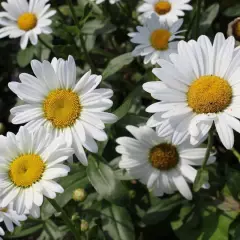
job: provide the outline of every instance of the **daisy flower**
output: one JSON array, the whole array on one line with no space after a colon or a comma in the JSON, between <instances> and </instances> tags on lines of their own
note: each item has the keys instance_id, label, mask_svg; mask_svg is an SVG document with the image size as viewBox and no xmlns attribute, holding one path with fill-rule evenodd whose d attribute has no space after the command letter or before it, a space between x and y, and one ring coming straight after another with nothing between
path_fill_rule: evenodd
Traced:
<instances>
[{"instance_id":1,"label":"daisy flower","mask_svg":"<svg viewBox=\"0 0 240 240\"><path fill-rule=\"evenodd\" d=\"M192 10L192 6L188 4L191 0L144 0L144 3L138 7L137 11L143 14L140 16L140 20L145 20L150 17L152 13L154 13L158 14L158 15L161 20L165 20L170 24L171 24L178 20L179 17L184 17L184 10L188 11Z\"/></svg>"},{"instance_id":2,"label":"daisy flower","mask_svg":"<svg viewBox=\"0 0 240 240\"><path fill-rule=\"evenodd\" d=\"M240 17L238 17L228 24L228 30L227 32L228 36L233 36L236 40L236 45L240 45Z\"/></svg>"},{"instance_id":3,"label":"daisy flower","mask_svg":"<svg viewBox=\"0 0 240 240\"><path fill-rule=\"evenodd\" d=\"M191 200L192 198L192 194L188 185L187 182L193 183L197 174L197 170L190 165L197 166L201 166L203 161L206 150L205 148L194 148L190 145L185 143L177 145L175 145L167 138L162 138L158 136L154 130L146 126L137 127L131 126L127 126L127 129L135 138L127 137L121 137L117 139L118 146L116 147L116 151L122 155L119 163L119 167L127 170L130 175L137 179L138 179L150 189L151 189L156 196L163 196L164 193L171 194L178 190L185 198ZM208 164L212 163L216 160L212 153L208 160ZM207 183L202 186L207 189L210 185Z\"/></svg>"},{"instance_id":4,"label":"daisy flower","mask_svg":"<svg viewBox=\"0 0 240 240\"><path fill-rule=\"evenodd\" d=\"M53 136L58 136L63 133L68 144L74 148L76 155L83 165L87 165L87 158L83 146L88 150L95 153L98 151L98 147L94 139L100 141L104 141L108 138L104 130L105 126L104 123L112 123L116 121L116 116L110 113L104 112L112 106L112 102L109 98L113 96L113 91L109 89L95 88L100 84L102 77L95 75L91 75L91 71L87 72L79 81L76 81L76 66L73 58L70 56L67 61L54 58L51 63L47 61L40 62L35 60L31 62L32 69L36 77L28 74L20 74L21 83L13 82L9 84L10 89L20 97L26 104L15 107L10 111L15 117L11 120L15 124L20 124L27 123L27 127L32 131L38 130L39 126L45 126L49 133Z\"/></svg>"},{"instance_id":5,"label":"daisy flower","mask_svg":"<svg viewBox=\"0 0 240 240\"><path fill-rule=\"evenodd\" d=\"M16 214L18 213L14 210L13 209L13 203L10 203L7 207L3 208L0 208L0 222L4 222L5 225L8 231L13 232L14 228L14 227L13 223L17 225L17 226L21 226L20 221L23 221L27 219L27 217L23 214ZM0 227L0 235L2 236L6 234L5 233L4 230ZM0 237L1 240L3 239Z\"/></svg>"},{"instance_id":6,"label":"daisy flower","mask_svg":"<svg viewBox=\"0 0 240 240\"><path fill-rule=\"evenodd\" d=\"M55 139L52 135L48 134L46 129L42 127L35 133L30 133L26 127L21 127L18 133L15 135L9 132L6 137L1 135L0 140L1 144L0 159L1 172L0 177L0 196L1 198L0 207L5 208L12 202L18 214L22 214L29 210L32 215L38 211L43 202L43 196L47 197L52 199L56 197L56 193L61 193L65 190L53 179L66 176L71 168L61 163L73 155L73 149L68 147L66 143L61 136Z\"/></svg>"},{"instance_id":7,"label":"daisy flower","mask_svg":"<svg viewBox=\"0 0 240 240\"><path fill-rule=\"evenodd\" d=\"M50 4L45 4L50 0L30 0L29 3L25 0L9 0L6 2L2 2L2 6L6 12L0 12L0 23L3 27L0 30L0 38L5 38L3 37L9 36L9 38L16 38L21 37L20 44L21 48L25 49L28 43L28 39L35 46L38 42L38 35L42 33L46 34L50 34L52 31L50 27L52 21L49 18L57 12L54 10L49 11Z\"/></svg>"},{"instance_id":8,"label":"daisy flower","mask_svg":"<svg viewBox=\"0 0 240 240\"><path fill-rule=\"evenodd\" d=\"M100 4L106 1L104 0L91 0L96 2L96 4ZM109 0L110 4L114 4L120 1L121 0Z\"/></svg>"},{"instance_id":9,"label":"daisy flower","mask_svg":"<svg viewBox=\"0 0 240 240\"><path fill-rule=\"evenodd\" d=\"M181 19L176 22L171 26L164 20L159 19L157 15L153 13L150 18L146 20L144 26L138 26L137 28L138 32L127 34L132 37L131 42L139 44L132 52L133 56L144 56L144 64L151 62L151 64L156 64L157 60L162 59L169 60L169 54L177 52L177 47L178 41L175 40L185 38L181 36L176 35L183 31L179 31L180 27L182 26L183 20Z\"/></svg>"},{"instance_id":10,"label":"daisy flower","mask_svg":"<svg viewBox=\"0 0 240 240\"><path fill-rule=\"evenodd\" d=\"M158 64L162 67L153 69L153 73L162 81L154 82L150 82L143 85L144 90L151 93L152 97L161 101L152 105L147 108L147 112L155 113L148 122L148 126L157 127L160 135L163 126L165 126L165 134L169 134L173 133L173 143L180 143L187 139L190 135L191 144L195 145L204 140L213 124L215 125L219 137L223 144L228 149L232 149L234 142L234 136L233 129L240 133L240 123L238 119L240 115L239 107L240 103L240 48L234 48L235 42L233 37L225 39L222 33L218 33L215 38L212 45L208 37L204 36L199 37L197 41L191 40L189 42L181 41L178 46L178 53L170 55L171 61L159 60Z\"/></svg>"}]
</instances>

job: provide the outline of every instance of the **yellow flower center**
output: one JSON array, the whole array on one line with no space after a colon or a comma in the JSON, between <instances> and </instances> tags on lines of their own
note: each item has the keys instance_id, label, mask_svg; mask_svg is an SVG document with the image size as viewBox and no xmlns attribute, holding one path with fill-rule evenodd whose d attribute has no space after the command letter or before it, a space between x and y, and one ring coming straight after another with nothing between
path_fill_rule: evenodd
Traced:
<instances>
[{"instance_id":1,"label":"yellow flower center","mask_svg":"<svg viewBox=\"0 0 240 240\"><path fill-rule=\"evenodd\" d=\"M156 3L154 7L156 13L160 14L158 15L163 15L167 13L171 10L171 4L169 2L165 1L160 1Z\"/></svg>"},{"instance_id":2,"label":"yellow flower center","mask_svg":"<svg viewBox=\"0 0 240 240\"><path fill-rule=\"evenodd\" d=\"M170 36L171 38L171 34L168 30L164 29L158 29L154 31L153 31L150 38L150 41L152 45L152 47L158 50L164 50L168 49L168 44Z\"/></svg>"},{"instance_id":3,"label":"yellow flower center","mask_svg":"<svg viewBox=\"0 0 240 240\"><path fill-rule=\"evenodd\" d=\"M20 156L13 160L13 161L10 165L9 176L12 181L16 186L25 188L30 186L41 179L43 173L45 169L45 165L43 161L39 155L33 154L25 154Z\"/></svg>"},{"instance_id":4,"label":"yellow flower center","mask_svg":"<svg viewBox=\"0 0 240 240\"><path fill-rule=\"evenodd\" d=\"M240 40L240 20L238 20L233 26L233 33L234 37L238 40Z\"/></svg>"},{"instance_id":5,"label":"yellow flower center","mask_svg":"<svg viewBox=\"0 0 240 240\"><path fill-rule=\"evenodd\" d=\"M178 164L179 158L178 152L175 146L172 145L167 143L163 143L153 147L150 151L149 156L149 160L154 168L156 168L160 170L165 170L163 171L169 170L173 168Z\"/></svg>"},{"instance_id":6,"label":"yellow flower center","mask_svg":"<svg viewBox=\"0 0 240 240\"><path fill-rule=\"evenodd\" d=\"M224 79L216 76L209 75L203 76L193 82L188 91L187 95L188 105L192 108L194 112L199 113L217 113L222 111L228 107L231 102L232 98L232 89L228 82Z\"/></svg>"},{"instance_id":7,"label":"yellow flower center","mask_svg":"<svg viewBox=\"0 0 240 240\"><path fill-rule=\"evenodd\" d=\"M8 208L6 207L4 208L0 208L0 212L7 212L8 210Z\"/></svg>"},{"instance_id":8,"label":"yellow flower center","mask_svg":"<svg viewBox=\"0 0 240 240\"><path fill-rule=\"evenodd\" d=\"M21 30L28 31L34 28L37 24L37 18L35 14L31 13L23 13L23 14L19 16L17 23L18 23L18 26Z\"/></svg>"},{"instance_id":9,"label":"yellow flower center","mask_svg":"<svg viewBox=\"0 0 240 240\"><path fill-rule=\"evenodd\" d=\"M70 90L62 89L59 89L51 91L44 101L43 105L43 109L45 116L46 119L52 122L53 126L56 128L65 128L73 125L80 115L82 107L81 106L79 96L75 93Z\"/></svg>"}]
</instances>

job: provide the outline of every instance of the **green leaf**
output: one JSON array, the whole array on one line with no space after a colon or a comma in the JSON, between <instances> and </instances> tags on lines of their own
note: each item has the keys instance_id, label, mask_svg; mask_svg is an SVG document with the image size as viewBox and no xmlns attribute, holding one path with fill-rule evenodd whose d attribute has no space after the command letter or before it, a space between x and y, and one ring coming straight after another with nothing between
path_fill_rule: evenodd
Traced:
<instances>
[{"instance_id":1,"label":"green leaf","mask_svg":"<svg viewBox=\"0 0 240 240\"><path fill-rule=\"evenodd\" d=\"M230 225L234 220L238 214L237 212L222 212L214 207L207 204L203 202L201 204L194 208L190 206L184 206L181 210L179 214L179 218L171 222L172 227L176 234L180 240L228 240L229 230Z\"/></svg>"},{"instance_id":2,"label":"green leaf","mask_svg":"<svg viewBox=\"0 0 240 240\"><path fill-rule=\"evenodd\" d=\"M186 200L182 198L183 197L179 194L177 194L173 196L166 199L160 199L155 197L155 205L148 209L148 210L146 213L143 217L143 222L148 225L156 224L160 221L162 221L167 218L174 209L178 206L186 202Z\"/></svg>"},{"instance_id":3,"label":"green leaf","mask_svg":"<svg viewBox=\"0 0 240 240\"><path fill-rule=\"evenodd\" d=\"M226 9L223 14L226 16L231 17L238 17L240 14L240 4L237 4L233 6Z\"/></svg>"},{"instance_id":4,"label":"green leaf","mask_svg":"<svg viewBox=\"0 0 240 240\"><path fill-rule=\"evenodd\" d=\"M233 169L231 169L230 168L229 173L227 177L227 180L226 184L233 197L238 200L239 200L240 196L239 193L240 195L240 172Z\"/></svg>"},{"instance_id":5,"label":"green leaf","mask_svg":"<svg viewBox=\"0 0 240 240\"><path fill-rule=\"evenodd\" d=\"M213 22L216 18L219 12L220 7L218 3L214 3L216 4L213 4L205 10L201 17L200 24L200 30L201 34L203 34L207 32L207 31L211 26Z\"/></svg>"},{"instance_id":6,"label":"green leaf","mask_svg":"<svg viewBox=\"0 0 240 240\"><path fill-rule=\"evenodd\" d=\"M63 193L58 195L55 200L61 207L64 207L72 198L72 194L75 189L80 188L85 188L88 183L89 183L87 178L86 176L86 172L84 167L80 165L74 165L69 175L65 177L60 179L59 184L64 188L64 192ZM46 200L45 200L43 205L41 209L41 216L43 220L45 220L52 216L55 211L56 211L50 203Z\"/></svg>"},{"instance_id":7,"label":"green leaf","mask_svg":"<svg viewBox=\"0 0 240 240\"><path fill-rule=\"evenodd\" d=\"M19 227L15 228L14 234L13 232L12 234L10 233L5 235L4 238L9 239L15 239L15 238L17 239L23 237L25 237L31 235L40 230L43 228L43 224L41 223L39 224L31 227L27 227L25 230L24 227Z\"/></svg>"},{"instance_id":8,"label":"green leaf","mask_svg":"<svg viewBox=\"0 0 240 240\"><path fill-rule=\"evenodd\" d=\"M17 62L20 67L25 67L30 63L34 56L34 52L35 50L33 46L32 46L30 47L29 47L24 50L20 50L17 54Z\"/></svg>"},{"instance_id":9,"label":"green leaf","mask_svg":"<svg viewBox=\"0 0 240 240\"><path fill-rule=\"evenodd\" d=\"M118 117L118 121L119 120L125 116L129 111L132 106L132 105L134 101L137 97L141 97L142 91L142 85L143 81L140 81L138 85L139 86L136 86L134 90L129 94L122 105L114 111L114 114Z\"/></svg>"},{"instance_id":10,"label":"green leaf","mask_svg":"<svg viewBox=\"0 0 240 240\"><path fill-rule=\"evenodd\" d=\"M60 58L60 57L66 59L67 59L69 55L72 55L75 59L79 59L78 50L77 51L76 46L72 45L56 45L53 47L53 51L56 56Z\"/></svg>"},{"instance_id":11,"label":"green leaf","mask_svg":"<svg viewBox=\"0 0 240 240\"><path fill-rule=\"evenodd\" d=\"M87 173L89 180L98 193L105 199L111 202L118 204L124 205L128 199L128 194L126 189L121 182L117 179L115 177L113 170L107 165L103 163L99 156L90 156L89 159L89 163L87 169ZM98 158L98 161L95 159Z\"/></svg>"},{"instance_id":12,"label":"green leaf","mask_svg":"<svg viewBox=\"0 0 240 240\"><path fill-rule=\"evenodd\" d=\"M105 79L110 76L122 69L125 66L131 63L133 60L134 59L131 53L126 53L124 54L119 56L115 58L110 61L107 67L104 71L102 75L103 77L103 79Z\"/></svg>"},{"instance_id":13,"label":"green leaf","mask_svg":"<svg viewBox=\"0 0 240 240\"><path fill-rule=\"evenodd\" d=\"M126 208L121 207L114 205L110 205L108 206L102 210L102 216L101 214L102 222L102 227L105 233L113 239L116 240L131 240L135 239L135 235L133 226L132 221L130 217Z\"/></svg>"},{"instance_id":14,"label":"green leaf","mask_svg":"<svg viewBox=\"0 0 240 240\"><path fill-rule=\"evenodd\" d=\"M49 235L50 239L62 239L66 234L67 233L66 228L62 232L60 229L62 228L58 226L51 220L49 218L46 222L45 220L44 228L48 235Z\"/></svg>"},{"instance_id":15,"label":"green leaf","mask_svg":"<svg viewBox=\"0 0 240 240\"><path fill-rule=\"evenodd\" d=\"M194 182L193 187L194 192L198 192L201 188L203 185L203 184L207 183L209 179L209 175L207 170L206 169L202 169L202 168L198 170L196 178Z\"/></svg>"}]
</instances>

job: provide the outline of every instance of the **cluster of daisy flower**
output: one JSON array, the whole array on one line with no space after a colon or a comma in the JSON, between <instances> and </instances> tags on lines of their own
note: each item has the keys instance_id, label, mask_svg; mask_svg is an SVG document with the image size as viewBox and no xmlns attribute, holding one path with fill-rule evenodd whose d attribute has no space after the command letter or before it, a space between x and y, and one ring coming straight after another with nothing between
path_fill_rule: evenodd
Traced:
<instances>
[{"instance_id":1,"label":"cluster of daisy flower","mask_svg":"<svg viewBox=\"0 0 240 240\"><path fill-rule=\"evenodd\" d=\"M118 144L116 151L122 155L119 167L127 170L131 175L145 184L158 197L178 191L187 199L192 200L192 193L188 184L195 181L197 170L192 166L201 166L206 159L208 165L215 162L215 155L211 152L205 160L206 147L198 147L205 139L214 126L221 141L228 150L234 145L234 130L240 132L239 112L240 82L240 49L235 47L235 41L233 37L225 39L222 33L217 34L212 44L207 36L200 36L197 41L191 40L187 42L178 40L183 39L181 27L183 23L184 10L191 10L190 0L146 0L138 9L143 26L137 27L137 32L129 33L132 42L138 44L132 54L136 56L144 56L144 63L158 64L160 66L153 69L153 74L160 80L143 84L143 89L159 102L153 104L145 110L153 114L145 125L139 127L127 125L127 129L134 137L121 137L116 140ZM70 170L65 161L72 161L73 153L85 167L88 163L85 149L94 153L99 152L96 141L104 141L108 138L104 130L106 124L111 124L117 122L117 117L113 114L105 111L112 107L113 90L98 87L103 77L87 72L78 81L76 71L76 65L72 56L66 60L53 58L52 62L32 60L31 65L34 75L23 73L19 76L20 82L9 82L9 88L22 100L23 104L15 107L11 111L13 124L24 124L16 135L10 132L5 136L0 136L0 199L0 220L4 221L8 230L13 231L13 222L17 225L29 214L39 218L43 197L52 199L65 190L54 180L68 175ZM38 35L42 33L51 34L50 17L55 14L55 10L49 10L48 0L9 0L1 4L5 11L0 13L0 38L8 36L12 38L21 37L20 44L22 49L26 48L29 39L34 46L38 41ZM201 187L209 189L209 183L205 182ZM111 4L118 2L117 0L109 0ZM234 31L240 32L238 24ZM96 0L97 5L105 0ZM4 230L0 228L0 235L4 234Z\"/></svg>"}]
</instances>

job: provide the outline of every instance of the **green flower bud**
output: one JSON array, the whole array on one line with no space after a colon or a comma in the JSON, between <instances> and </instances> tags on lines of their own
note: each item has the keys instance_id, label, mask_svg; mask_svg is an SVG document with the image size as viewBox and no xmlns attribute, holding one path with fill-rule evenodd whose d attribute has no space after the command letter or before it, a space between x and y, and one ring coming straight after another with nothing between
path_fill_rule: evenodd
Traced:
<instances>
[{"instance_id":1,"label":"green flower bud","mask_svg":"<svg viewBox=\"0 0 240 240\"><path fill-rule=\"evenodd\" d=\"M80 202L85 200L87 196L86 191L84 189L80 188L77 189L73 191L73 197L72 195L73 200L77 201L81 201Z\"/></svg>"},{"instance_id":2,"label":"green flower bud","mask_svg":"<svg viewBox=\"0 0 240 240\"><path fill-rule=\"evenodd\" d=\"M80 228L82 232L86 232L89 228L89 225L87 221L83 219L84 220L81 220Z\"/></svg>"}]
</instances>

